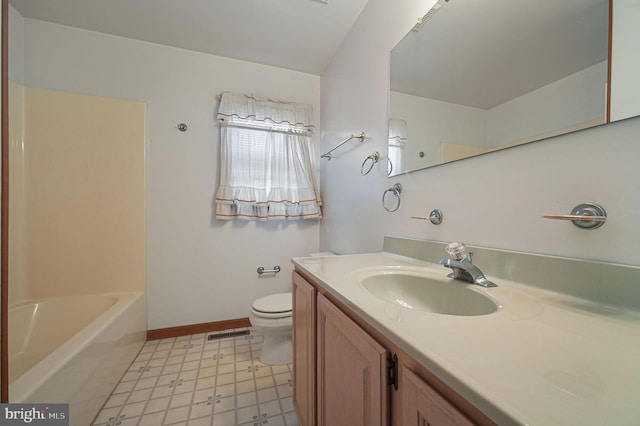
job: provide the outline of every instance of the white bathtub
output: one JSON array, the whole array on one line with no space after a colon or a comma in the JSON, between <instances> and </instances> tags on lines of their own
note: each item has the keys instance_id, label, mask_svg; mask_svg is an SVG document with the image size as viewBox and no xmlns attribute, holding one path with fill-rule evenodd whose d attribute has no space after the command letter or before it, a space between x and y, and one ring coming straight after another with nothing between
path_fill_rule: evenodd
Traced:
<instances>
[{"instance_id":1,"label":"white bathtub","mask_svg":"<svg viewBox=\"0 0 640 426\"><path fill-rule=\"evenodd\" d=\"M143 345L146 337L146 305L143 292L134 293L76 296L33 301L9 307L9 400L13 402L70 403L70 424L80 426L89 425L109 396Z\"/></svg>"}]
</instances>

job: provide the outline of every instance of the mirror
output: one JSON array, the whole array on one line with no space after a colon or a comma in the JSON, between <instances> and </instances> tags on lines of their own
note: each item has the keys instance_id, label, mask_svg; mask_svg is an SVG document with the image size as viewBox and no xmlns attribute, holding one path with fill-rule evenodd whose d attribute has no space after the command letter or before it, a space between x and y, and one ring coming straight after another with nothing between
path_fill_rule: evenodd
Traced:
<instances>
[{"instance_id":1,"label":"mirror","mask_svg":"<svg viewBox=\"0 0 640 426\"><path fill-rule=\"evenodd\" d=\"M441 164L606 123L608 106L609 0L565 0L558 2L541 2L529 0L440 0L393 49L390 56L390 91L389 144L390 176Z\"/></svg>"}]
</instances>

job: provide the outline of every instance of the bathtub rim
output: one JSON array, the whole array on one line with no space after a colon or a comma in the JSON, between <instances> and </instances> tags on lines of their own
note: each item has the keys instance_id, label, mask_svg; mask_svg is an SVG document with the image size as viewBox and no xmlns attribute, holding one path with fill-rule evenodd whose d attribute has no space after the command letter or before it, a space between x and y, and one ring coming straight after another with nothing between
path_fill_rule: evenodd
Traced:
<instances>
[{"instance_id":1,"label":"bathtub rim","mask_svg":"<svg viewBox=\"0 0 640 426\"><path fill-rule=\"evenodd\" d=\"M63 344L76 334L81 332L87 325L96 320L104 313L120 302L122 298L120 293L104 293L100 294L86 294L80 295L58 296L47 298L27 299L12 303L9 307L8 314L9 326L17 319L12 317L14 311L18 311L26 308L32 310L31 307L35 305L35 311L39 311L41 306L46 309L46 305L50 303L56 303L61 300L66 302L69 299L77 299L98 298L111 299L112 303L106 308L96 315L92 317L90 321L85 321L83 326L78 329L65 340L61 343ZM9 327L9 340L8 353L9 363L11 363L12 359L16 354L12 352L15 348L11 347L12 327ZM21 345L23 347L28 344L31 339L28 335ZM9 379L11 379L11 374L12 370L11 365L9 365ZM45 358L52 353L51 351ZM29 329L29 334L32 332Z\"/></svg>"},{"instance_id":2,"label":"bathtub rim","mask_svg":"<svg viewBox=\"0 0 640 426\"><path fill-rule=\"evenodd\" d=\"M117 297L118 301L101 314L30 369L9 384L9 402L22 403L36 392L40 387L57 373L70 361L86 348L92 341L91 336L97 335L103 331L123 312L140 299L144 299L145 292L123 292L105 293L85 296L102 296ZM55 368L50 368L53 362ZM45 298L39 300L49 300Z\"/></svg>"},{"instance_id":3,"label":"bathtub rim","mask_svg":"<svg viewBox=\"0 0 640 426\"><path fill-rule=\"evenodd\" d=\"M43 302L54 301L62 299L74 298L95 297L110 297L115 298L119 300L122 296L132 295L135 293L141 293L139 292L113 292L111 293L87 294L76 294L64 296L57 296L37 298L28 299L24 299L16 302L11 303L8 307L9 311L15 309L23 307L26 305L42 303Z\"/></svg>"}]
</instances>

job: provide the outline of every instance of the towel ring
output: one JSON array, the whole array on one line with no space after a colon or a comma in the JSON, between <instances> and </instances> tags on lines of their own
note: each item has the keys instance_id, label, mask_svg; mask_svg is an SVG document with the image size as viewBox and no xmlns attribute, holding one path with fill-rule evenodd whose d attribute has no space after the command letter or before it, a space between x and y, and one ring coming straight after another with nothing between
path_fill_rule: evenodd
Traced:
<instances>
[{"instance_id":1,"label":"towel ring","mask_svg":"<svg viewBox=\"0 0 640 426\"><path fill-rule=\"evenodd\" d=\"M362 164L361 169L361 175L366 175L372 170L374 166L379 160L380 156L379 151L378 153L377 151L367 157L366 158ZM370 159L371 161L370 166L365 170L365 166Z\"/></svg>"},{"instance_id":2,"label":"towel ring","mask_svg":"<svg viewBox=\"0 0 640 426\"><path fill-rule=\"evenodd\" d=\"M389 212L393 212L397 211L400 206L401 201L400 196L402 189L401 183L397 183L390 188L384 191L382 197L382 204L384 209ZM390 209L388 208L385 203L385 198L390 191L396 198L397 196L397 204L394 209Z\"/></svg>"}]
</instances>

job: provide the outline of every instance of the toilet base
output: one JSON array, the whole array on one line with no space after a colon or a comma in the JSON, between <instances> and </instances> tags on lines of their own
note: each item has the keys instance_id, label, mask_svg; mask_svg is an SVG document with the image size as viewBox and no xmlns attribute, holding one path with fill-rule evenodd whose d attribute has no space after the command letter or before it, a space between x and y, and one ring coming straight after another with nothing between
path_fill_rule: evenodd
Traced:
<instances>
[{"instance_id":1,"label":"toilet base","mask_svg":"<svg viewBox=\"0 0 640 426\"><path fill-rule=\"evenodd\" d=\"M265 334L259 359L263 363L268 365L289 364L292 362L292 350L293 352L291 334L285 335L266 335Z\"/></svg>"}]
</instances>

